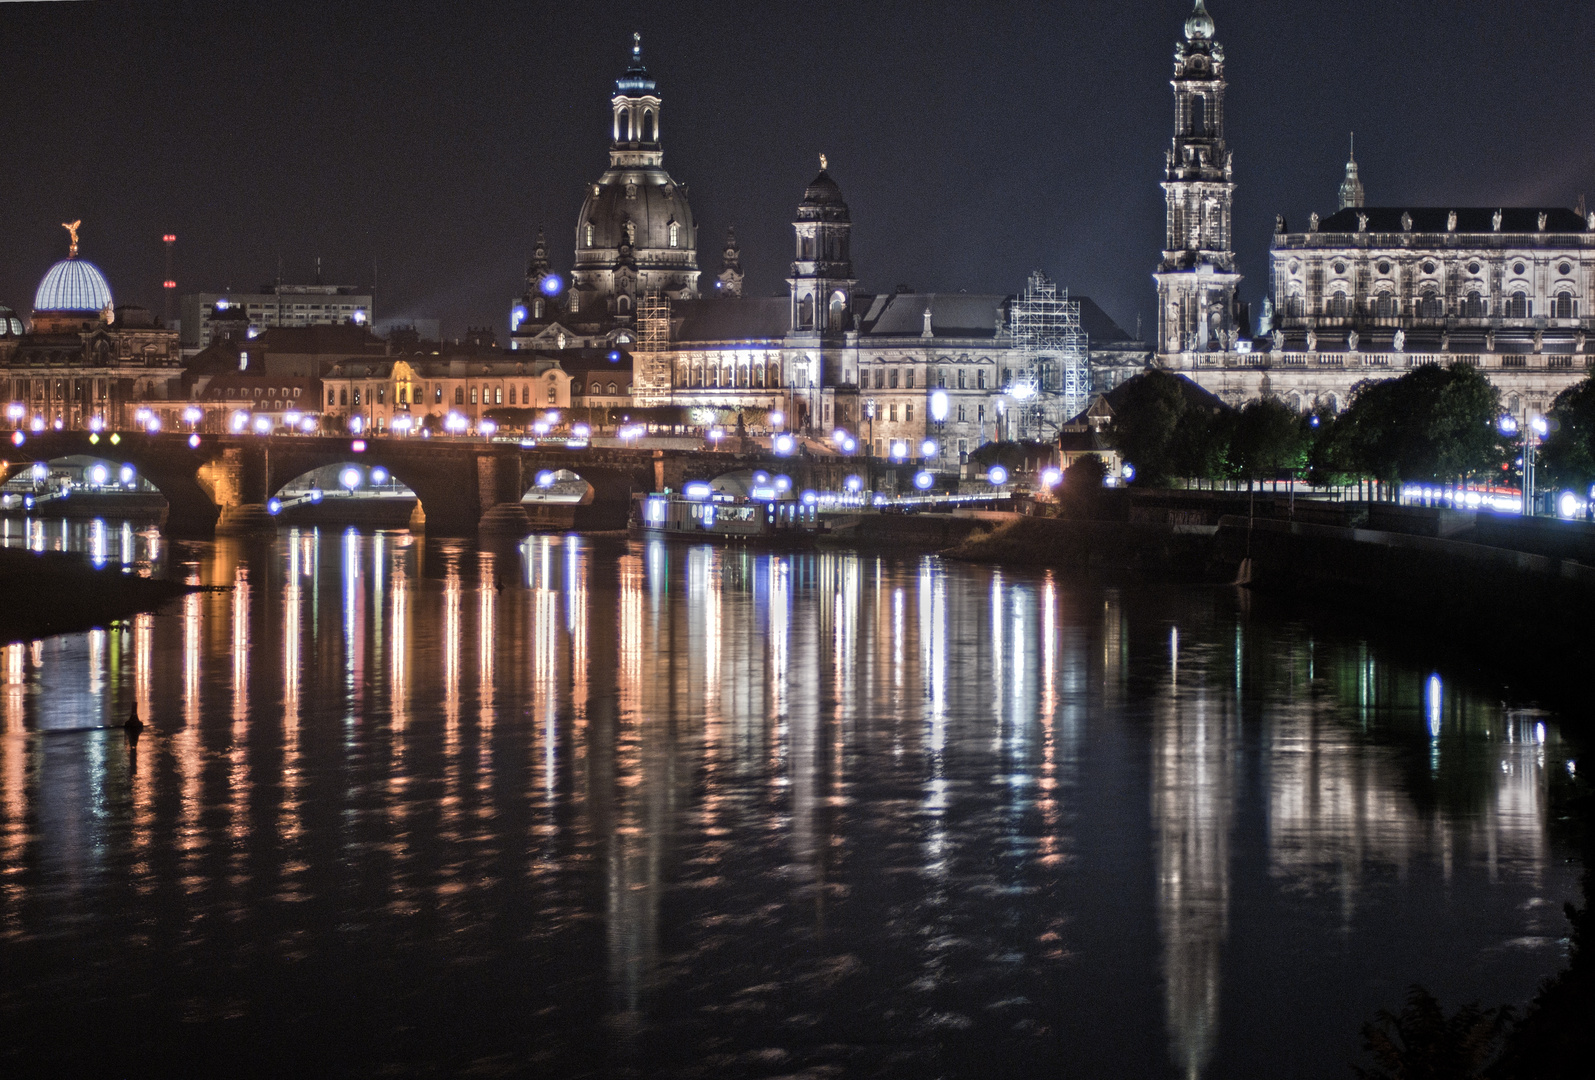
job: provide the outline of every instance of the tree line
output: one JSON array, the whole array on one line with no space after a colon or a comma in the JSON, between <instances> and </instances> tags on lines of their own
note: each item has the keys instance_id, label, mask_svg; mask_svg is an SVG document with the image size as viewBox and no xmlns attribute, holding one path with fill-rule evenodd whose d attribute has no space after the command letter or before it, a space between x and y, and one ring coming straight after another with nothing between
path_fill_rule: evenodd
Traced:
<instances>
[{"instance_id":1,"label":"tree line","mask_svg":"<svg viewBox=\"0 0 1595 1080\"><path fill-rule=\"evenodd\" d=\"M1419 367L1396 379L1367 380L1354 387L1348 407L1338 415L1322 409L1305 415L1270 397L1233 409L1175 373L1152 370L1124 384L1109 431L1122 457L1135 468L1135 483L1161 487L1182 481L1238 481L1295 478L1326 486L1373 480L1391 483L1519 485L1526 433L1503 423L1505 412L1499 392L1476 367L1462 362ZM1558 396L1546 417L1548 430L1538 451L1539 487L1570 487L1584 494L1595 481L1595 379L1588 379Z\"/></svg>"}]
</instances>

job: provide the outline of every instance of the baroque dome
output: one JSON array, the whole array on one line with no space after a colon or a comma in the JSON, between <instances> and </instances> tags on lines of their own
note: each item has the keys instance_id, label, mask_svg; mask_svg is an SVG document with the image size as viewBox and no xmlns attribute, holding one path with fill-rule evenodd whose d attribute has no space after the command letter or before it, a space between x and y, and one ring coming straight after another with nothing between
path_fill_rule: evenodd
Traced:
<instances>
[{"instance_id":1,"label":"baroque dome","mask_svg":"<svg viewBox=\"0 0 1595 1080\"><path fill-rule=\"evenodd\" d=\"M850 221L850 213L840 188L823 168L805 190L803 199L799 206L799 219L806 220Z\"/></svg>"},{"instance_id":2,"label":"baroque dome","mask_svg":"<svg viewBox=\"0 0 1595 1080\"><path fill-rule=\"evenodd\" d=\"M586 261L580 257L587 251L615 250L627 244L635 251L677 251L691 255L695 266L696 230L685 187L677 183L660 167L640 167L623 169L611 168L589 189L578 218L577 233L578 263Z\"/></svg>"},{"instance_id":3,"label":"baroque dome","mask_svg":"<svg viewBox=\"0 0 1595 1080\"><path fill-rule=\"evenodd\" d=\"M1196 0L1195 10L1185 23L1185 35L1188 40L1210 40L1214 37L1216 27L1214 21L1205 8L1205 0Z\"/></svg>"},{"instance_id":4,"label":"baroque dome","mask_svg":"<svg viewBox=\"0 0 1595 1080\"><path fill-rule=\"evenodd\" d=\"M91 262L77 257L70 257L54 264L39 283L33 306L36 312L99 312L113 305L112 294L107 280L101 270Z\"/></svg>"}]
</instances>

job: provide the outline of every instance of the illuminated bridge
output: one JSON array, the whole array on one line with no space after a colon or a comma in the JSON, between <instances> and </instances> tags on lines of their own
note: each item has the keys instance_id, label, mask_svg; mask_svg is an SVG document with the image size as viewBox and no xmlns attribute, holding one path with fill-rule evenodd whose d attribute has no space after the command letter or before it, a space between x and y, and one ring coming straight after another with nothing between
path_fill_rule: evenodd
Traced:
<instances>
[{"instance_id":1,"label":"illuminated bridge","mask_svg":"<svg viewBox=\"0 0 1595 1080\"><path fill-rule=\"evenodd\" d=\"M682 489L686 483L756 469L789 476L795 489L841 490L846 477L866 464L855 459L626 447L531 447L473 439L361 438L346 437L153 434L56 431L26 434L21 443L0 443L0 484L36 463L81 456L132 466L165 497L170 507L165 530L175 535L201 536L274 527L267 505L288 483L314 470L346 463L382 468L416 494L428 533L471 536L480 529L528 530L531 524L522 501L540 472L568 470L591 486L589 497L574 509L574 529L611 529L625 527L632 493Z\"/></svg>"}]
</instances>

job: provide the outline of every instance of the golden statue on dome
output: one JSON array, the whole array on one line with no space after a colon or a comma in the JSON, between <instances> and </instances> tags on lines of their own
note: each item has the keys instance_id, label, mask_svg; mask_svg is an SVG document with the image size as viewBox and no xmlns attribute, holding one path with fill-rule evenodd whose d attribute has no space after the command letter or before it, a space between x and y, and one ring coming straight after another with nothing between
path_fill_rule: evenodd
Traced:
<instances>
[{"instance_id":1,"label":"golden statue on dome","mask_svg":"<svg viewBox=\"0 0 1595 1080\"><path fill-rule=\"evenodd\" d=\"M62 227L68 231L70 238L69 258L75 258L78 253L79 242L78 235L78 231L82 223L80 218L71 223L62 223Z\"/></svg>"}]
</instances>

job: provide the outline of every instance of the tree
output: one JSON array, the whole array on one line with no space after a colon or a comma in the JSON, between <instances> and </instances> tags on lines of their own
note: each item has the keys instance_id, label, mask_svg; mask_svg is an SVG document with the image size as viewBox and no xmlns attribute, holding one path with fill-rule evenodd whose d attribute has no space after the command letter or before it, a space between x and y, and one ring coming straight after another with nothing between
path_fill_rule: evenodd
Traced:
<instances>
[{"instance_id":1,"label":"tree","mask_svg":"<svg viewBox=\"0 0 1595 1080\"><path fill-rule=\"evenodd\" d=\"M1501 469L1515 454L1515 445L1502 436L1497 425L1501 412L1498 390L1472 365L1458 362L1446 367L1424 365L1395 380L1365 381L1354 388L1351 404L1335 425L1332 457L1351 473L1388 481L1444 482L1468 478L1499 477Z\"/></svg>"},{"instance_id":2,"label":"tree","mask_svg":"<svg viewBox=\"0 0 1595 1080\"><path fill-rule=\"evenodd\" d=\"M1248 480L1277 477L1283 473L1295 474L1306 467L1311 440L1308 420L1277 399L1266 398L1248 403L1235 418L1229 446L1228 461L1232 474Z\"/></svg>"},{"instance_id":3,"label":"tree","mask_svg":"<svg viewBox=\"0 0 1595 1080\"><path fill-rule=\"evenodd\" d=\"M1547 416L1551 429L1539 452L1539 466L1549 486L1565 487L1584 492L1595 482L1595 375L1558 394Z\"/></svg>"},{"instance_id":4,"label":"tree","mask_svg":"<svg viewBox=\"0 0 1595 1080\"><path fill-rule=\"evenodd\" d=\"M1464 1005L1448 1018L1437 999L1419 985L1410 987L1406 1005L1398 1015L1383 1009L1363 1029L1364 1048L1376 1064L1371 1070L1353 1066L1355 1074L1362 1080L1470 1080L1484 1075L1511 1020L1511 1008L1481 1009L1476 1003Z\"/></svg>"},{"instance_id":5,"label":"tree","mask_svg":"<svg viewBox=\"0 0 1595 1080\"><path fill-rule=\"evenodd\" d=\"M1075 460L1063 473L1063 491L1066 495L1089 498L1102 489L1108 470L1101 457L1095 454L1085 454Z\"/></svg>"},{"instance_id":6,"label":"tree","mask_svg":"<svg viewBox=\"0 0 1595 1080\"><path fill-rule=\"evenodd\" d=\"M1109 432L1115 448L1135 472L1134 483L1153 486L1164 485L1179 477L1213 478L1222 475L1228 442L1228 411L1222 405L1210 406L1198 402L1183 378L1165 371L1152 370L1130 380L1116 391L1117 399L1112 402L1114 413Z\"/></svg>"}]
</instances>

